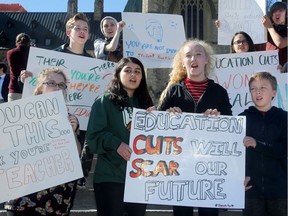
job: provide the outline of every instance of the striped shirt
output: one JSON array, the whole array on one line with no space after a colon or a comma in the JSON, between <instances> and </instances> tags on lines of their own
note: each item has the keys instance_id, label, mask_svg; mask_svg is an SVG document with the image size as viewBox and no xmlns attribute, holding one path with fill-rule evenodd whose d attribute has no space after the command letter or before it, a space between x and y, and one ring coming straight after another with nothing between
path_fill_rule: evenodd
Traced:
<instances>
[{"instance_id":1,"label":"striped shirt","mask_svg":"<svg viewBox=\"0 0 288 216\"><path fill-rule=\"evenodd\" d=\"M191 80L188 78L186 78L184 82L186 87L194 99L197 104L200 98L206 90L208 86L208 79L203 80L205 81L198 82Z\"/></svg>"}]
</instances>

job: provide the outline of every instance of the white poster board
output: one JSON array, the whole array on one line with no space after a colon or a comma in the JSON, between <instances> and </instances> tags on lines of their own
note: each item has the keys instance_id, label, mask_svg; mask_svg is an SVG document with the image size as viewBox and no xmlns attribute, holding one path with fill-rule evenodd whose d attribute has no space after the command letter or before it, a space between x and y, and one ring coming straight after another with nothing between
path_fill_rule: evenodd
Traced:
<instances>
[{"instance_id":1,"label":"white poster board","mask_svg":"<svg viewBox=\"0 0 288 216\"><path fill-rule=\"evenodd\" d=\"M246 117L221 116L207 117L201 114L184 113L180 114L176 114L158 111L148 112L138 109L133 109L133 117L129 144L133 152L127 165L124 202L130 202L156 204L222 208L244 208L244 186L243 184L245 176L245 149L243 143L243 139L246 132Z\"/></svg>"},{"instance_id":2,"label":"white poster board","mask_svg":"<svg viewBox=\"0 0 288 216\"><path fill-rule=\"evenodd\" d=\"M264 43L267 41L266 36L266 30L262 23L262 18L265 14L266 8L266 1L262 0L219 0L218 11L218 19L220 22L220 28L218 28L218 45L230 45L232 38L236 32L243 31L249 34L255 44Z\"/></svg>"},{"instance_id":3,"label":"white poster board","mask_svg":"<svg viewBox=\"0 0 288 216\"><path fill-rule=\"evenodd\" d=\"M33 72L33 77L26 80L24 85L23 96L24 97L32 95L37 81L37 76L44 68L55 67L64 70L69 81L68 86L68 94L66 103L70 113L76 116L79 120L81 130L86 130L90 113L91 107L97 97L105 92L113 76L116 65L112 62L100 60L98 59L60 52L32 47L30 49L27 66L27 70Z\"/></svg>"},{"instance_id":4,"label":"white poster board","mask_svg":"<svg viewBox=\"0 0 288 216\"><path fill-rule=\"evenodd\" d=\"M126 57L135 57L142 61L146 69L147 68L170 68L174 56L185 40L185 33L184 29L183 18L181 15L169 14L143 13L122 13L122 18L125 22L126 26L123 30L123 55Z\"/></svg>"},{"instance_id":5,"label":"white poster board","mask_svg":"<svg viewBox=\"0 0 288 216\"><path fill-rule=\"evenodd\" d=\"M273 105L288 111L288 96L287 73L281 73L277 68L279 63L278 58L278 53L275 49L275 51L270 51L250 52L242 53L224 54L214 55L214 60L215 60L213 73L211 77L218 83L226 89L229 95L230 102L232 106L233 115L237 115L242 112L248 107L253 105L249 90L249 80L251 76L255 72L261 72L265 71L270 73L277 78L278 85L277 94L273 101Z\"/></svg>"},{"instance_id":6,"label":"white poster board","mask_svg":"<svg viewBox=\"0 0 288 216\"><path fill-rule=\"evenodd\" d=\"M67 108L61 91L41 95L28 97L24 99L14 101L0 104L0 135L1 139L0 152L0 182L1 186L0 203L67 182L78 179L83 177L82 169L72 128L68 118Z\"/></svg>"}]
</instances>

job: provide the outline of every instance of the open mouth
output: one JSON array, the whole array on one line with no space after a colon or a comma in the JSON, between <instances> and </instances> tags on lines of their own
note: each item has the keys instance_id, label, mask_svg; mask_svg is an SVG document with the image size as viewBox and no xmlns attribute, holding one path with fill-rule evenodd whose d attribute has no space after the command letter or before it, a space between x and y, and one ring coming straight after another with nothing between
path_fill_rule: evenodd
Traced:
<instances>
[{"instance_id":1,"label":"open mouth","mask_svg":"<svg viewBox=\"0 0 288 216\"><path fill-rule=\"evenodd\" d=\"M280 20L284 20L281 18L281 15L275 15L274 18L274 22L278 22L278 23L282 21Z\"/></svg>"},{"instance_id":2,"label":"open mouth","mask_svg":"<svg viewBox=\"0 0 288 216\"><path fill-rule=\"evenodd\" d=\"M256 97L257 102L258 101L260 101L264 98L261 96L260 96Z\"/></svg>"},{"instance_id":3,"label":"open mouth","mask_svg":"<svg viewBox=\"0 0 288 216\"><path fill-rule=\"evenodd\" d=\"M192 63L191 68L197 68L199 66L197 64L193 64Z\"/></svg>"}]
</instances>

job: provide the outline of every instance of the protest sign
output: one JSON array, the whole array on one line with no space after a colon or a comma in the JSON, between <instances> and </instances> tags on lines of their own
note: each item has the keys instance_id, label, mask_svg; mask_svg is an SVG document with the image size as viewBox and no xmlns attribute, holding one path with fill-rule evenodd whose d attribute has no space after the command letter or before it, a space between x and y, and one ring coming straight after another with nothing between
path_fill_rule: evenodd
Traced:
<instances>
[{"instance_id":1,"label":"protest sign","mask_svg":"<svg viewBox=\"0 0 288 216\"><path fill-rule=\"evenodd\" d=\"M277 67L279 64L278 58L278 54L277 49L273 51L247 52L243 53L224 54L214 55L214 70L210 78L212 78L218 83L226 89L229 95L230 101L232 106L233 115L237 115L253 104L250 94L249 89L248 83L251 76L254 72L269 72L277 78L278 85L277 94L273 101L273 105L286 110L288 109L287 98L288 96L287 73L283 73L281 74Z\"/></svg>"},{"instance_id":2,"label":"protest sign","mask_svg":"<svg viewBox=\"0 0 288 216\"><path fill-rule=\"evenodd\" d=\"M174 56L185 40L185 34L183 21L183 17L180 15L171 14L141 13L122 13L122 18L125 22L126 26L123 30L123 53L125 57L135 57L142 61L146 69L147 68L170 68L172 60Z\"/></svg>"},{"instance_id":3,"label":"protest sign","mask_svg":"<svg viewBox=\"0 0 288 216\"><path fill-rule=\"evenodd\" d=\"M218 44L223 45L230 45L232 38L236 32L243 31L249 34L255 44L261 43L265 43L267 41L266 36L266 29L263 25L261 20L265 13L266 9L266 1L260 0L219 0L218 9L218 19L220 22L220 26L218 29Z\"/></svg>"},{"instance_id":4,"label":"protest sign","mask_svg":"<svg viewBox=\"0 0 288 216\"><path fill-rule=\"evenodd\" d=\"M220 116L204 116L203 114L183 113L176 114L158 111L149 112L139 109L133 109L133 117L129 144L133 152L130 159L127 163L124 202L130 202L155 204L223 208L244 208L244 201L245 151L243 141L246 131L246 117Z\"/></svg>"},{"instance_id":5,"label":"protest sign","mask_svg":"<svg viewBox=\"0 0 288 216\"><path fill-rule=\"evenodd\" d=\"M68 86L67 99L66 103L70 113L76 116L79 120L81 130L86 130L91 107L97 97L105 92L113 76L115 67L115 63L87 57L71 54L32 47L30 49L27 66L27 70L33 72L33 77L26 80L24 85L23 96L24 97L32 95L37 81L37 76L44 68L54 67L62 69L65 73L69 81Z\"/></svg>"},{"instance_id":6,"label":"protest sign","mask_svg":"<svg viewBox=\"0 0 288 216\"><path fill-rule=\"evenodd\" d=\"M41 95L28 97L24 99L14 101L0 104L0 135L1 139L0 152L0 182L1 186L0 203L6 201L67 182L81 178L83 175L76 144L72 128L68 118L67 108L61 91Z\"/></svg>"}]
</instances>

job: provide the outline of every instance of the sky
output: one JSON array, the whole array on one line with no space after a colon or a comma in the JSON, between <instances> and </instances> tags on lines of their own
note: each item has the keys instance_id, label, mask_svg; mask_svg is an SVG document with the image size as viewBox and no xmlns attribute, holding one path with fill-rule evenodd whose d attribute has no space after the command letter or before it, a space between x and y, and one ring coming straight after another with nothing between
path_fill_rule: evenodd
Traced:
<instances>
[{"instance_id":1,"label":"sky","mask_svg":"<svg viewBox=\"0 0 288 216\"><path fill-rule=\"evenodd\" d=\"M29 12L66 12L67 10L67 6L68 0L0 0L0 3L11 4L19 3L20 4ZM103 0L104 2L104 12L123 12L124 8L127 3L128 0ZM93 12L94 10L94 0L78 0L78 12Z\"/></svg>"}]
</instances>

